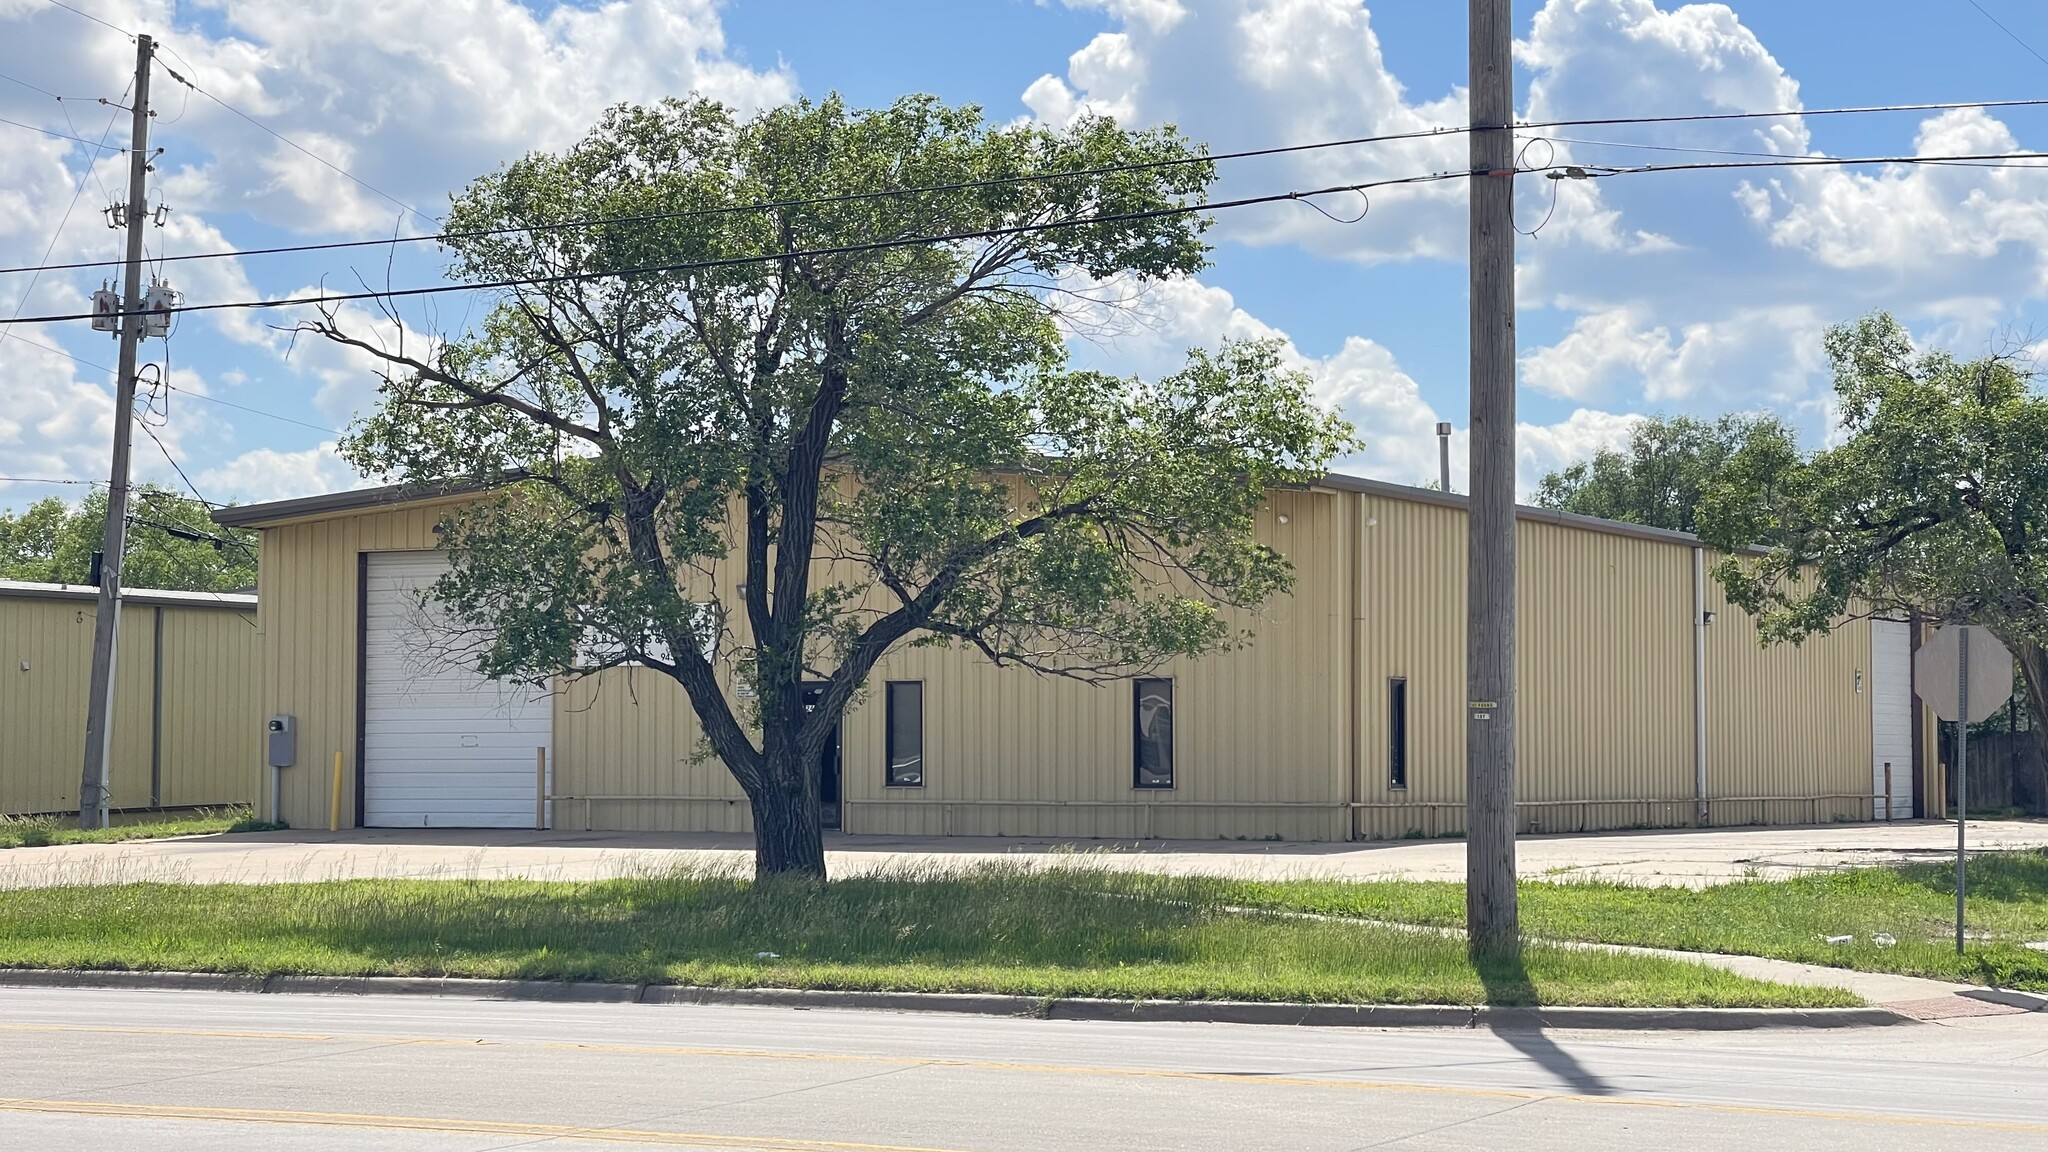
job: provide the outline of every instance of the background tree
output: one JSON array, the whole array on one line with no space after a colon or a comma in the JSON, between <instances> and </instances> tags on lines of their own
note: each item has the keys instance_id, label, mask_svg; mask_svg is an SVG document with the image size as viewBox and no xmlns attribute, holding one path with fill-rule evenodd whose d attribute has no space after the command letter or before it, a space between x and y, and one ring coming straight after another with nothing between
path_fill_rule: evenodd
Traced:
<instances>
[{"instance_id":1,"label":"background tree","mask_svg":"<svg viewBox=\"0 0 2048 1152\"><path fill-rule=\"evenodd\" d=\"M1535 499L1536 504L1573 513L1685 532L1698 532L1697 511L1707 488L1734 468L1763 480L1799 457L1795 432L1772 414L1728 414L1710 422L1687 416L1651 417L1635 424L1625 450L1603 449L1592 457L1542 478Z\"/></svg>"},{"instance_id":2,"label":"background tree","mask_svg":"<svg viewBox=\"0 0 2048 1152\"><path fill-rule=\"evenodd\" d=\"M673 677L689 698L706 739L751 801L758 873L824 873L816 761L881 655L907 641L968 645L993 661L1084 679L1111 678L1246 640L1227 609L1254 607L1290 585L1290 565L1251 536L1268 487L1314 480L1352 437L1265 344L1230 345L1155 383L1068 370L1057 316L1075 271L1093 281L1181 276L1205 266L1204 220L1184 210L1214 177L1211 165L1170 129L1133 133L1096 118L1057 132L1036 125L990 126L978 111L911 97L883 111L851 112L836 99L779 107L744 121L708 100L619 108L568 152L529 156L471 185L448 218L457 280L510 282L477 330L426 348L380 347L325 317L313 330L383 358L382 406L343 446L362 469L412 481L499 485L446 525L452 572L432 590L459 620L490 635L483 672L540 683L634 662ZM717 679L722 664L754 693L739 710ZM804 681L823 681L822 696L807 710Z\"/></svg>"},{"instance_id":3,"label":"background tree","mask_svg":"<svg viewBox=\"0 0 2048 1152\"><path fill-rule=\"evenodd\" d=\"M1767 640L1794 640L1825 631L1861 603L1881 613L1917 612L1936 621L1979 623L1998 635L2016 655L2038 740L2048 736L2048 477L2048 406L2025 365L2008 355L1963 362L1944 352L1920 353L1894 318L1880 313L1829 331L1826 341L1846 440L1761 482L1756 475L1733 473L1711 487L1701 518L1704 535L1725 547L1767 540L1776 545L1761 559L1720 563L1715 573L1733 601L1758 617Z\"/></svg>"},{"instance_id":4,"label":"background tree","mask_svg":"<svg viewBox=\"0 0 2048 1152\"><path fill-rule=\"evenodd\" d=\"M207 505L158 487L143 484L135 492L123 571L123 585L138 588L202 591L222 591L255 586L257 578L255 534L221 527L212 522ZM107 503L105 492L95 491L75 507L53 497L36 502L18 515L0 511L0 578L50 583L91 584L91 559L102 543Z\"/></svg>"}]
</instances>

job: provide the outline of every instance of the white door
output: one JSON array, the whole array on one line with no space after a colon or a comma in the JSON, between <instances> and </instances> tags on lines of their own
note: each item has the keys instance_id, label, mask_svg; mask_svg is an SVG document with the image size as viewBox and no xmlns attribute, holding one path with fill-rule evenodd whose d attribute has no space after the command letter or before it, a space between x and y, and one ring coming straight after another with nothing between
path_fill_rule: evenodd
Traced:
<instances>
[{"instance_id":1,"label":"white door","mask_svg":"<svg viewBox=\"0 0 2048 1152\"><path fill-rule=\"evenodd\" d=\"M1890 819L1904 819L1912 816L1912 706L1910 634L1908 622L1873 619L1871 626L1872 645L1870 686L1873 746L1873 796L1882 797L1886 790L1886 764L1890 764L1891 802ZM1876 800L1872 806L1879 819L1885 819L1883 799Z\"/></svg>"},{"instance_id":2,"label":"white door","mask_svg":"<svg viewBox=\"0 0 2048 1152\"><path fill-rule=\"evenodd\" d=\"M364 678L363 824L374 827L534 827L537 794L536 749L550 749L552 700L533 687L488 681L476 669L479 642L457 635L442 612L421 605L417 595L448 570L447 556L437 552L370 553L365 584Z\"/></svg>"}]
</instances>

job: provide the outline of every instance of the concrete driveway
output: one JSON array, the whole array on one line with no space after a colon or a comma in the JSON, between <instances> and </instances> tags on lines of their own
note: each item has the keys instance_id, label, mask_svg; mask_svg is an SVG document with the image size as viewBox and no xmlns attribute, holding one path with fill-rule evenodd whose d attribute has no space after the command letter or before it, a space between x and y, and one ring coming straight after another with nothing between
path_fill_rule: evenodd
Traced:
<instances>
[{"instance_id":1,"label":"concrete driveway","mask_svg":"<svg viewBox=\"0 0 2048 1152\"><path fill-rule=\"evenodd\" d=\"M683 867L748 869L751 841L742 835L365 829L341 833L297 831L0 851L0 888L124 882L301 882L363 877L589 879L637 875ZM828 866L839 876L902 868L950 868L996 860L1034 866L1058 864L1266 878L1301 877L1462 880L1465 848L1461 840L1313 844L1204 841L1068 841L984 838L915 838L834 835L828 839ZM1951 822L1896 822L1795 828L1652 831L1532 837L1519 842L1519 872L1531 878L1594 878L1650 885L1704 886L1749 877L1781 878L1817 870L1952 857L1956 833ZM2048 821L1984 821L1970 826L1970 847L1983 851L2048 847Z\"/></svg>"}]
</instances>

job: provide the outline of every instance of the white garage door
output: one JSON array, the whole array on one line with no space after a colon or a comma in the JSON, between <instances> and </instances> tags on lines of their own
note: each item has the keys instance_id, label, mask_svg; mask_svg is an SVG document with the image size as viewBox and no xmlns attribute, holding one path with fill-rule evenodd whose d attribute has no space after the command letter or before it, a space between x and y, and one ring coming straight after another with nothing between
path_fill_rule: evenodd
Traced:
<instances>
[{"instance_id":1,"label":"white garage door","mask_svg":"<svg viewBox=\"0 0 2048 1152\"><path fill-rule=\"evenodd\" d=\"M1906 819L1912 816L1911 662L1909 625L1905 621L1872 620L1871 691L1873 750L1873 795L1883 797L1886 788L1885 767L1889 763L1892 795L1890 819ZM1885 818L1882 798L1872 804L1879 819Z\"/></svg>"},{"instance_id":2,"label":"white garage door","mask_svg":"<svg viewBox=\"0 0 2048 1152\"><path fill-rule=\"evenodd\" d=\"M437 552L370 553L365 585L363 824L374 827L534 827L536 794L536 749L551 747L551 698L535 688L489 681L476 671L476 644L455 638L441 611L421 607L416 594L447 572L447 557Z\"/></svg>"}]
</instances>

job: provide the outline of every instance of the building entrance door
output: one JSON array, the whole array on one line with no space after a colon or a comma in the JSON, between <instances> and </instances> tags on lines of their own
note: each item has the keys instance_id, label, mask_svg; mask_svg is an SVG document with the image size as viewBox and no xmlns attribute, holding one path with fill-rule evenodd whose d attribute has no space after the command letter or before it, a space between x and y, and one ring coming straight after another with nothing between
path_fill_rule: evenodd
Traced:
<instances>
[{"instance_id":1,"label":"building entrance door","mask_svg":"<svg viewBox=\"0 0 2048 1152\"><path fill-rule=\"evenodd\" d=\"M816 765L818 776L822 827L828 830L838 830L841 826L841 802L840 787L841 765L839 725L834 724ZM814 710L826 687L823 683L810 683L803 687L803 703L806 713Z\"/></svg>"}]
</instances>

